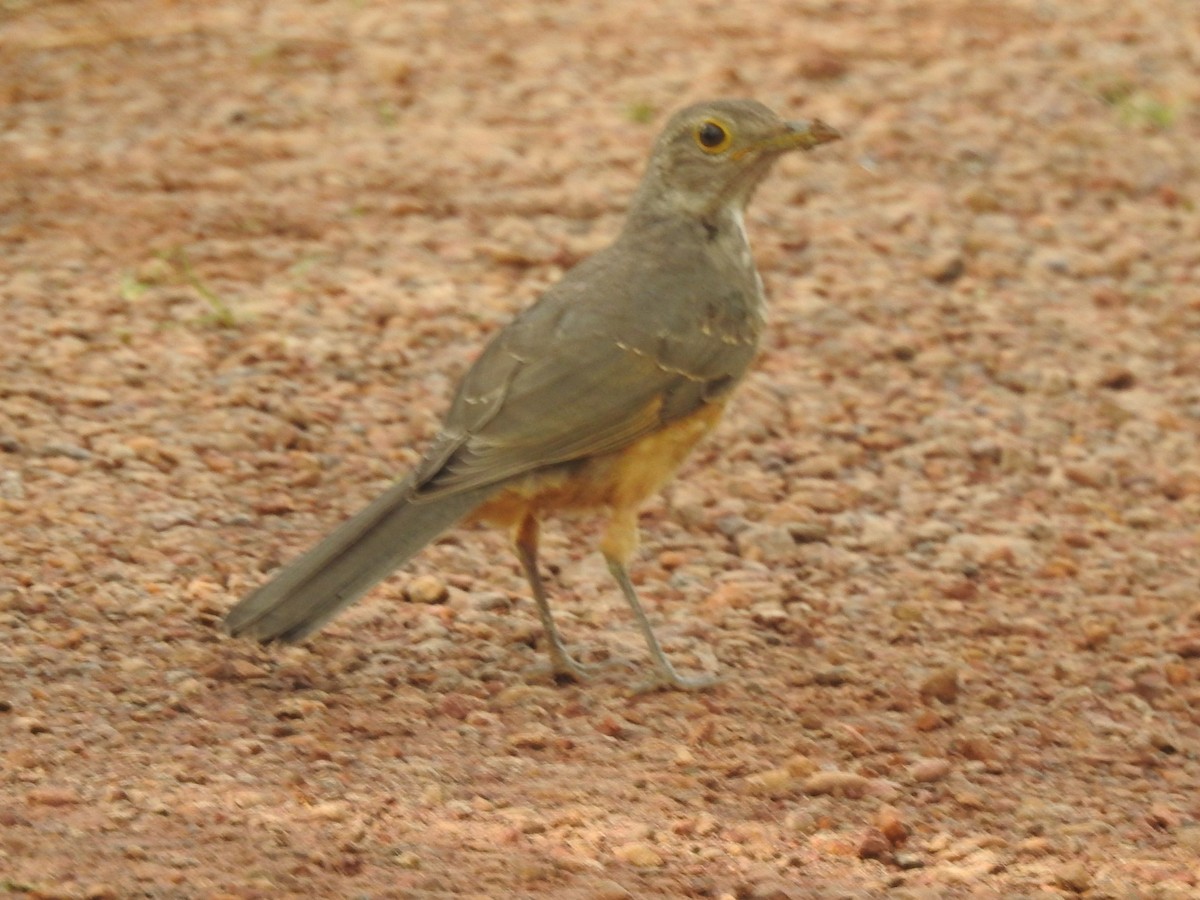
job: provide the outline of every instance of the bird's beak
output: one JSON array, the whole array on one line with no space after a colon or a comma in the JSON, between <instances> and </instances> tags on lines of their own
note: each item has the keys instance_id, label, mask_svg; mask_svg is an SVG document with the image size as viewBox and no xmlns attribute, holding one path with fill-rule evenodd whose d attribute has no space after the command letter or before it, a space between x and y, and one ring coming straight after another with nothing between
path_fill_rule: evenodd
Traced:
<instances>
[{"instance_id":1,"label":"bird's beak","mask_svg":"<svg viewBox=\"0 0 1200 900\"><path fill-rule=\"evenodd\" d=\"M841 138L840 132L818 119L785 122L784 131L735 152L734 157L741 158L750 153L764 152L773 153L782 153L794 150L808 150L818 146Z\"/></svg>"},{"instance_id":2,"label":"bird's beak","mask_svg":"<svg viewBox=\"0 0 1200 900\"><path fill-rule=\"evenodd\" d=\"M773 148L783 151L796 149L809 150L819 145L838 140L842 137L840 132L818 119L806 121L792 121L787 123L787 131L783 134L769 142Z\"/></svg>"}]
</instances>

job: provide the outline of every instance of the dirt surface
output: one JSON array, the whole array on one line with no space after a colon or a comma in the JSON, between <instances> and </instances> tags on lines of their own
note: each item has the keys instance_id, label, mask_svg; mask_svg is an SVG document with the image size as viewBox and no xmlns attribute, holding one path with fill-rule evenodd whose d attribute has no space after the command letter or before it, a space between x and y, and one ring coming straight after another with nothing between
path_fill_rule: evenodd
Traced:
<instances>
[{"instance_id":1,"label":"dirt surface","mask_svg":"<svg viewBox=\"0 0 1200 900\"><path fill-rule=\"evenodd\" d=\"M894 897L1200 897L1200 122L1200 12L1194 0L711 3L53 2L0 2L0 892L48 897ZM457 530L303 647L268 650L223 636L215 625L236 598L403 472L436 428L455 381L489 333L615 232L658 125L686 101L752 95L790 116L817 115L845 131L845 141L781 162L747 221L772 304L770 338L720 429L646 513L636 578L670 656L685 670L720 671L725 682L705 693L635 693L639 672L616 664L587 685L556 684L545 674L542 632L504 534ZM595 522L549 528L545 550L561 627L583 659L646 661L643 645L593 546Z\"/></svg>"}]
</instances>

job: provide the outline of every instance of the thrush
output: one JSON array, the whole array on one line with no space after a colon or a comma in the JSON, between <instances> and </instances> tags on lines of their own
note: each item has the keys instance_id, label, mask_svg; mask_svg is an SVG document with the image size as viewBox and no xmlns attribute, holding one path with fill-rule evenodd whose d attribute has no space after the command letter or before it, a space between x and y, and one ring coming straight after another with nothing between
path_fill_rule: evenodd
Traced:
<instances>
[{"instance_id":1,"label":"thrush","mask_svg":"<svg viewBox=\"0 0 1200 900\"><path fill-rule=\"evenodd\" d=\"M508 528L539 613L555 674L579 679L592 671L571 657L554 621L538 564L539 527L548 515L599 512L608 516L599 547L655 662L655 683L681 688L705 688L714 678L680 674L663 652L627 571L638 545L637 509L670 478L693 446L717 423L735 386L751 365L764 324L766 302L745 232L744 211L758 185L781 155L838 139L838 132L818 120L790 122L752 100L722 100L688 106L672 116L658 137L621 231L612 244L576 266L489 341L458 387L439 433L412 472L237 604L224 620L228 632L268 641L299 641L315 631L446 530L465 520Z\"/></svg>"}]
</instances>

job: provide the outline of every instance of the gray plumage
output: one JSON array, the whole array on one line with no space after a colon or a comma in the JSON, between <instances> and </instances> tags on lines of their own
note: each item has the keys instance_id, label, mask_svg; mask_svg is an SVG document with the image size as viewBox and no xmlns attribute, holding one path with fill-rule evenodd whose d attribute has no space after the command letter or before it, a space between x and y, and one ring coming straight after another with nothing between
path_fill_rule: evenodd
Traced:
<instances>
[{"instance_id":1,"label":"gray plumage","mask_svg":"<svg viewBox=\"0 0 1200 900\"><path fill-rule=\"evenodd\" d=\"M756 185L781 153L834 139L824 125L791 125L753 101L722 101L687 108L671 119L657 143L621 234L612 245L577 266L489 342L460 385L441 431L416 470L239 603L226 617L226 629L262 640L299 640L317 629L431 541L508 486L536 484L540 476L582 471L580 465L621 451L723 397L742 378L752 360L763 321L763 297L742 224L742 213ZM719 154L701 145L697 123L720 121L738 141ZM525 548L527 568L535 569L531 549Z\"/></svg>"}]
</instances>

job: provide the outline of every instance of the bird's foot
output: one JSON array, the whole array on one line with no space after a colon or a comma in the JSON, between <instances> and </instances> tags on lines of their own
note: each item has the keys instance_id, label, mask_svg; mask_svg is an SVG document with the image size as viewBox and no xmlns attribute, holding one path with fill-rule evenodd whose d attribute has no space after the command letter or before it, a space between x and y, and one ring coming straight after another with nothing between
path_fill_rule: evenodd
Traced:
<instances>
[{"instance_id":1,"label":"bird's foot","mask_svg":"<svg viewBox=\"0 0 1200 900\"><path fill-rule=\"evenodd\" d=\"M686 676L681 674L668 663L665 667L657 665L653 675L636 684L633 689L635 694L647 693L659 690L670 689L694 691L707 689L719 684L726 680L723 676L706 674L693 676Z\"/></svg>"},{"instance_id":2,"label":"bird's foot","mask_svg":"<svg viewBox=\"0 0 1200 900\"><path fill-rule=\"evenodd\" d=\"M556 682L582 682L592 678L616 666L635 668L634 663L626 659L612 659L593 664L582 663L571 656L564 650L558 652L552 647L549 661L535 664L530 671L540 675L549 674Z\"/></svg>"}]
</instances>

